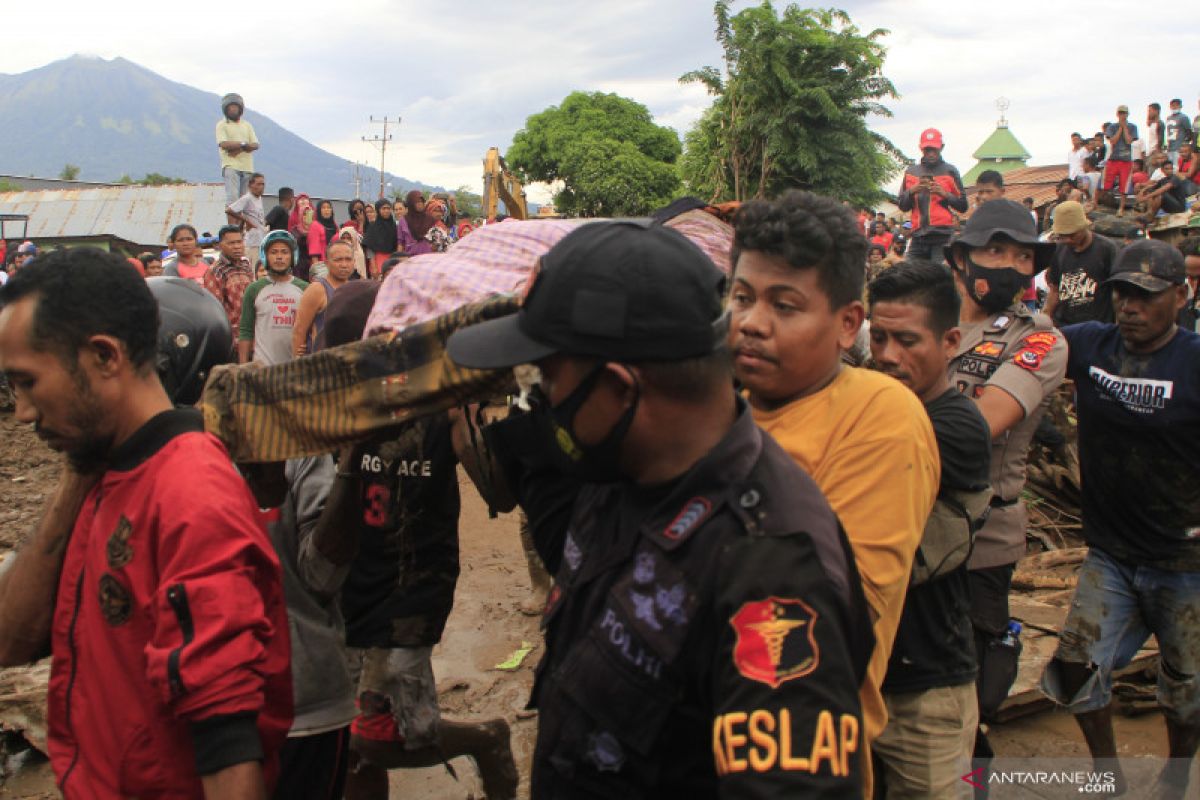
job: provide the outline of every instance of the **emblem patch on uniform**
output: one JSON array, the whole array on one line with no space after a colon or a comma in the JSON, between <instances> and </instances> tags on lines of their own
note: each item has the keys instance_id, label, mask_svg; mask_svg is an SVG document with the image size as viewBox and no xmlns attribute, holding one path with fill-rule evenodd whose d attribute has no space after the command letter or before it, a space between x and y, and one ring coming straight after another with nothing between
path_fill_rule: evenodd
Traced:
<instances>
[{"instance_id":1,"label":"emblem patch on uniform","mask_svg":"<svg viewBox=\"0 0 1200 800\"><path fill-rule=\"evenodd\" d=\"M1024 338L1021 343L1021 348L1014 356L1012 360L1016 365L1030 371L1036 371L1041 367L1044 356L1048 354L1057 341L1057 335L1046 332L1038 332Z\"/></svg>"},{"instance_id":2,"label":"emblem patch on uniform","mask_svg":"<svg viewBox=\"0 0 1200 800\"><path fill-rule=\"evenodd\" d=\"M656 560L653 554L646 552L638 552L635 557L635 565L633 575L635 582L639 584L648 584L654 580L656 572Z\"/></svg>"},{"instance_id":3,"label":"emblem patch on uniform","mask_svg":"<svg viewBox=\"0 0 1200 800\"><path fill-rule=\"evenodd\" d=\"M813 632L819 614L799 598L780 598L772 596L764 600L745 603L729 621L737 635L733 656L735 666L744 677L776 688L783 682L805 676L815 670L819 663L819 649Z\"/></svg>"},{"instance_id":4,"label":"emblem patch on uniform","mask_svg":"<svg viewBox=\"0 0 1200 800\"><path fill-rule=\"evenodd\" d=\"M972 351L973 353L988 357L997 357L1001 355L1003 351L1003 344L999 342L989 341L984 341L976 346Z\"/></svg>"},{"instance_id":5,"label":"emblem patch on uniform","mask_svg":"<svg viewBox=\"0 0 1200 800\"><path fill-rule=\"evenodd\" d=\"M573 572L578 570L583 558L583 553L577 544L572 533L568 532L564 546L563 557L569 569Z\"/></svg>"},{"instance_id":6,"label":"emblem patch on uniform","mask_svg":"<svg viewBox=\"0 0 1200 800\"><path fill-rule=\"evenodd\" d=\"M669 621L677 626L685 625L687 621L685 606L687 595L686 588L681 582L669 587L657 586L651 594L630 590L628 596L634 608L636 618L646 623L655 631L661 631L664 627L661 618Z\"/></svg>"},{"instance_id":7,"label":"emblem patch on uniform","mask_svg":"<svg viewBox=\"0 0 1200 800\"><path fill-rule=\"evenodd\" d=\"M992 329L1001 331L1006 329L1011 323L1011 318L1006 315L1001 315L993 322ZM986 285L984 288L986 294Z\"/></svg>"},{"instance_id":8,"label":"emblem patch on uniform","mask_svg":"<svg viewBox=\"0 0 1200 800\"><path fill-rule=\"evenodd\" d=\"M132 532L132 526L130 522L125 516L121 514L116 527L106 543L106 555L109 568L114 570L122 568L130 562L133 556L133 549L129 542Z\"/></svg>"},{"instance_id":9,"label":"emblem patch on uniform","mask_svg":"<svg viewBox=\"0 0 1200 800\"><path fill-rule=\"evenodd\" d=\"M590 734L588 741L587 758L599 772L618 772L622 767L625 761L625 755L622 745L612 734L606 731Z\"/></svg>"},{"instance_id":10,"label":"emblem patch on uniform","mask_svg":"<svg viewBox=\"0 0 1200 800\"><path fill-rule=\"evenodd\" d=\"M663 531L663 536L672 540L678 540L683 538L704 520L712 508L712 504L707 498L697 497L688 501L684 507L676 517Z\"/></svg>"},{"instance_id":11,"label":"emblem patch on uniform","mask_svg":"<svg viewBox=\"0 0 1200 800\"><path fill-rule=\"evenodd\" d=\"M1027 347L1034 348L1044 348L1045 353L1049 351L1057 341L1057 335L1047 332L1040 332L1029 335L1023 340L1023 344Z\"/></svg>"},{"instance_id":12,"label":"emblem patch on uniform","mask_svg":"<svg viewBox=\"0 0 1200 800\"><path fill-rule=\"evenodd\" d=\"M99 580L98 598L103 617L107 623L113 626L119 626L129 619L132 608L132 600L129 590L122 585L118 580L109 573L104 573Z\"/></svg>"},{"instance_id":13,"label":"emblem patch on uniform","mask_svg":"<svg viewBox=\"0 0 1200 800\"><path fill-rule=\"evenodd\" d=\"M1042 361L1042 355L1030 350L1022 350L1015 355L1013 361L1019 366L1031 371L1035 371L1040 368Z\"/></svg>"}]
</instances>

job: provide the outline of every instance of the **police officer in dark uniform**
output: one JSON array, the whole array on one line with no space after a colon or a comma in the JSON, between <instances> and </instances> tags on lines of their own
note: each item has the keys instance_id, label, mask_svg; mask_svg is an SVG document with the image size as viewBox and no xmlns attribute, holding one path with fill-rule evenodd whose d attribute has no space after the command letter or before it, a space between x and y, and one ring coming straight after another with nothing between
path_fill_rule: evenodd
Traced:
<instances>
[{"instance_id":1,"label":"police officer in dark uniform","mask_svg":"<svg viewBox=\"0 0 1200 800\"><path fill-rule=\"evenodd\" d=\"M540 554L557 577L542 620L547 648L537 673L531 704L541 715L532 771L532 797L536 798L747 797L859 797L862 744L858 691L874 641L851 550L837 520L813 481L755 424L731 385L720 303L725 279L706 256L682 236L660 226L624 221L588 224L568 235L543 258L520 313L459 331L448 341L451 358L468 367L499 368L532 362L542 369L542 393L532 412L495 424L487 432L506 480L530 518Z\"/></svg>"}]
</instances>

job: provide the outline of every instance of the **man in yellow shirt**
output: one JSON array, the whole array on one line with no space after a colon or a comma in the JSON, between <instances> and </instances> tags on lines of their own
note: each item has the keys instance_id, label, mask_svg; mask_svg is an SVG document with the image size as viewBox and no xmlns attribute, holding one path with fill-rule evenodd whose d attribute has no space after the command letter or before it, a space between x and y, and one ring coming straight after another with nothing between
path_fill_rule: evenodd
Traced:
<instances>
[{"instance_id":1,"label":"man in yellow shirt","mask_svg":"<svg viewBox=\"0 0 1200 800\"><path fill-rule=\"evenodd\" d=\"M254 172L253 152L259 149L259 144L252 125L242 118L245 108L243 99L239 94L229 93L222 98L223 117L216 125L216 139L220 154L220 160L226 191L227 205L231 205L247 192L250 178Z\"/></svg>"},{"instance_id":2,"label":"man in yellow shirt","mask_svg":"<svg viewBox=\"0 0 1200 800\"><path fill-rule=\"evenodd\" d=\"M773 201L754 201L743 206L735 219L729 345L735 360L735 374L747 391L754 418L813 477L842 522L853 550L873 620L876 643L860 693L866 746L885 728L887 717L881 689L905 597L914 555L939 488L940 468L937 446L929 419L919 399L901 383L884 374L842 365L841 352L852 345L863 321L863 267L867 246L850 213L835 200L794 190ZM865 766L864 797L872 797L872 777Z\"/></svg>"}]
</instances>

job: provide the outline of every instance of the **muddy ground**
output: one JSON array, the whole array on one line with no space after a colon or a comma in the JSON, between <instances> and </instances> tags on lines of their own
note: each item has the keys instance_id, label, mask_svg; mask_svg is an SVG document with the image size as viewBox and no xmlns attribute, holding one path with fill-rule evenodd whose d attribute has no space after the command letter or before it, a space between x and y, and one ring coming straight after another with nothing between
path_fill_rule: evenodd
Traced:
<instances>
[{"instance_id":1,"label":"muddy ground","mask_svg":"<svg viewBox=\"0 0 1200 800\"><path fill-rule=\"evenodd\" d=\"M541 652L536 618L527 614L531 593L515 515L492 519L471 484L462 477L463 498L462 533L462 577L443 643L435 651L435 668L445 717L467 721L504 717L512 727L514 749L523 776L522 794L527 797L529 762L536 730L536 717L524 711L533 671ZM0 490L5 496L0 508L0 550L7 551L32 528L56 473L56 457L8 413L0 414ZM1069 757L1086 755L1086 748L1069 714L1043 712L992 728L992 741L998 755L1017 757ZM479 785L469 761L452 761L458 780L441 767L392 773L392 797L410 800L437 800L479 796ZM1166 753L1165 731L1157 712L1136 717L1117 717L1118 739L1123 756ZM25 766L0 787L0 798L54 797L52 779L45 765ZM511 672L494 668L526 643L534 647L519 667Z\"/></svg>"}]
</instances>

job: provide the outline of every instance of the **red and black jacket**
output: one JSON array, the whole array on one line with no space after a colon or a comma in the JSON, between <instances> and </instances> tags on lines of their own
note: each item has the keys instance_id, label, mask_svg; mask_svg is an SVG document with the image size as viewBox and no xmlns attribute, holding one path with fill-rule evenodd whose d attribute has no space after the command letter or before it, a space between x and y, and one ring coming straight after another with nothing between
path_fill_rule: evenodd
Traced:
<instances>
[{"instance_id":1,"label":"red and black jacket","mask_svg":"<svg viewBox=\"0 0 1200 800\"><path fill-rule=\"evenodd\" d=\"M261 523L256 504L219 441L204 432L198 412L173 409L153 418L118 449L104 475L88 496L74 526L60 579L52 628L52 665L49 692L49 753L59 786L66 798L202 798L201 776L246 761L262 761L269 784L277 771L277 752L286 737L292 715L288 628L279 561Z\"/></svg>"},{"instance_id":2,"label":"red and black jacket","mask_svg":"<svg viewBox=\"0 0 1200 800\"><path fill-rule=\"evenodd\" d=\"M912 236L954 233L955 219L950 209L963 213L967 210L968 204L959 172L954 166L939 158L936 163L930 164L919 161L910 166L905 172L901 190L898 196L897 205L903 211L911 211ZM932 193L916 191L920 182L925 177L930 178L944 189L948 195L944 198Z\"/></svg>"}]
</instances>

